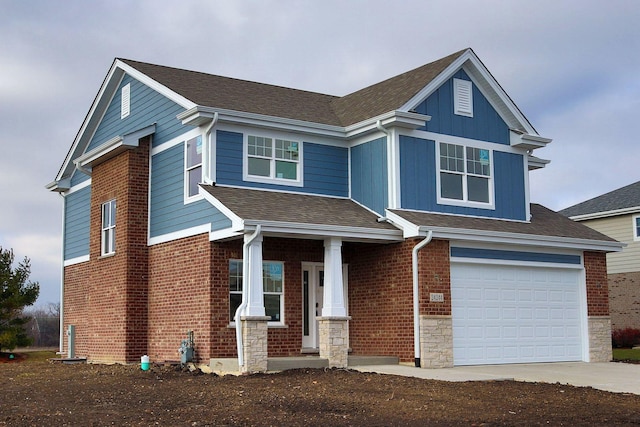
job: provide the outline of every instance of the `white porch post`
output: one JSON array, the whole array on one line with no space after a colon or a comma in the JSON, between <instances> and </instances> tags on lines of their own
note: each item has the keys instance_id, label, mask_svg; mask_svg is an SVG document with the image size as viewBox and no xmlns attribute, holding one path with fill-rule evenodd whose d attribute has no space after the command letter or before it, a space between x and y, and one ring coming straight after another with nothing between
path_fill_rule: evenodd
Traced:
<instances>
[{"instance_id":1,"label":"white porch post","mask_svg":"<svg viewBox=\"0 0 640 427\"><path fill-rule=\"evenodd\" d=\"M346 311L344 301L343 272L342 267L342 258L341 251L342 243L341 239L332 237L324 241L325 252L324 257L324 288L322 317L346 317Z\"/></svg>"},{"instance_id":2,"label":"white porch post","mask_svg":"<svg viewBox=\"0 0 640 427\"><path fill-rule=\"evenodd\" d=\"M242 315L249 316L265 316L265 311L263 295L263 268L262 249L263 237L260 235L253 239L248 246L245 255L244 266L244 282L243 286L246 286L247 296L247 306ZM246 242L250 235L245 235Z\"/></svg>"},{"instance_id":3,"label":"white porch post","mask_svg":"<svg viewBox=\"0 0 640 427\"><path fill-rule=\"evenodd\" d=\"M342 243L341 239L332 237L325 240L323 307L321 315L318 319L319 331L319 356L327 359L330 367L346 368L348 364L348 355L349 337L348 322L350 318L346 316L344 297L342 261L341 251Z\"/></svg>"}]
</instances>

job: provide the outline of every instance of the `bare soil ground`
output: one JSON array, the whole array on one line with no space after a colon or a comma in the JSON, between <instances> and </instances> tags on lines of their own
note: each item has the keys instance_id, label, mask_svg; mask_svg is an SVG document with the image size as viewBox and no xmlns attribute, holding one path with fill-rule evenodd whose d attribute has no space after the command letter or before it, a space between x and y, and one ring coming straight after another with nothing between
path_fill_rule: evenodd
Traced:
<instances>
[{"instance_id":1,"label":"bare soil ground","mask_svg":"<svg viewBox=\"0 0 640 427\"><path fill-rule=\"evenodd\" d=\"M513 425L640 425L640 395L619 394L558 384L524 383L510 381L453 383L335 369L325 370L308 369L239 377L191 372L178 366L152 366L149 371L143 371L137 366L76 364L70 365L49 362L42 354L17 354L12 360L4 353L0 357L0 425L19 426L99 426L107 425L130 426L233 426L237 425L266 426L414 426L467 425L472 426Z\"/></svg>"}]
</instances>

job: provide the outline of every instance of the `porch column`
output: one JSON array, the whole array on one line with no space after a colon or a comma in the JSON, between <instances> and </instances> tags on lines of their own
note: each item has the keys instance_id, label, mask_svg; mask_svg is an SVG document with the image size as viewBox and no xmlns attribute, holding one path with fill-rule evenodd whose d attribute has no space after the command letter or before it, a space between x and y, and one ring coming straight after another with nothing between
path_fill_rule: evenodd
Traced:
<instances>
[{"instance_id":1,"label":"porch column","mask_svg":"<svg viewBox=\"0 0 640 427\"><path fill-rule=\"evenodd\" d=\"M346 316L346 310L344 300L344 295L341 248L342 242L340 238L330 238L325 240L323 305L322 314L319 318L319 356L328 359L329 367L347 367L348 361L348 322L350 318Z\"/></svg>"},{"instance_id":2,"label":"porch column","mask_svg":"<svg viewBox=\"0 0 640 427\"><path fill-rule=\"evenodd\" d=\"M243 355L244 363L241 367L241 373L265 372L267 368L267 352L268 322L269 318L265 315L265 311L263 295L262 246L263 239L262 235L252 236L245 233L245 244L243 256L243 275L244 279L243 288L246 293L247 305L240 316L243 347Z\"/></svg>"}]
</instances>

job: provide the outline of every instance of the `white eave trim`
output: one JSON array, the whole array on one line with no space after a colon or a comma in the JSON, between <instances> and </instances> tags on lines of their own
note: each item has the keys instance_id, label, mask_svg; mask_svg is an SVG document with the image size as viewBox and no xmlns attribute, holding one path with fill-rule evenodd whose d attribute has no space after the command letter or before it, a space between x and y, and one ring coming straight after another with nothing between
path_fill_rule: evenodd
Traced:
<instances>
[{"instance_id":1,"label":"white eave trim","mask_svg":"<svg viewBox=\"0 0 640 427\"><path fill-rule=\"evenodd\" d=\"M71 187L71 182L70 178L66 178L59 181L55 181L51 182L44 187L48 190L54 192L63 193L69 191Z\"/></svg>"},{"instance_id":2,"label":"white eave trim","mask_svg":"<svg viewBox=\"0 0 640 427\"><path fill-rule=\"evenodd\" d=\"M399 242L403 240L402 231L389 229L385 230L371 228L318 224L298 223L274 221L248 220L244 220L244 228L245 232L250 232L254 230L257 225L261 225L263 234L267 235L311 237L326 238L327 236L338 237L348 241L372 241Z\"/></svg>"},{"instance_id":3,"label":"white eave trim","mask_svg":"<svg viewBox=\"0 0 640 427\"><path fill-rule=\"evenodd\" d=\"M624 208L620 209L586 214L573 216L569 217L571 219L578 222L583 221L611 217L615 216L628 215L635 214L640 212L640 206L636 206L634 207Z\"/></svg>"},{"instance_id":4,"label":"white eave trim","mask_svg":"<svg viewBox=\"0 0 640 427\"><path fill-rule=\"evenodd\" d=\"M548 160L536 157L537 156L528 155L527 158L528 170L532 170L544 168L546 165L550 163L550 160Z\"/></svg>"},{"instance_id":5,"label":"white eave trim","mask_svg":"<svg viewBox=\"0 0 640 427\"><path fill-rule=\"evenodd\" d=\"M510 129L510 145L513 147L520 148L528 150L534 150L539 148L543 148L552 141L552 139L526 133L514 129Z\"/></svg>"},{"instance_id":6,"label":"white eave trim","mask_svg":"<svg viewBox=\"0 0 640 427\"><path fill-rule=\"evenodd\" d=\"M137 148L139 144L139 139L155 133L155 124L151 125L123 136L116 136L90 151L85 153L74 160L76 167L83 172L97 164L101 163L127 150Z\"/></svg>"},{"instance_id":7,"label":"white eave trim","mask_svg":"<svg viewBox=\"0 0 640 427\"><path fill-rule=\"evenodd\" d=\"M345 127L272 116L246 112L202 106L197 106L177 115L177 119L182 121L184 125L200 126L211 121L217 112L219 122L234 123L259 127L319 135L343 139L350 139L378 131L377 125L379 121L385 128L394 126L411 129L416 129L422 126L432 118L430 116L416 113L400 111L391 111L355 124Z\"/></svg>"}]
</instances>

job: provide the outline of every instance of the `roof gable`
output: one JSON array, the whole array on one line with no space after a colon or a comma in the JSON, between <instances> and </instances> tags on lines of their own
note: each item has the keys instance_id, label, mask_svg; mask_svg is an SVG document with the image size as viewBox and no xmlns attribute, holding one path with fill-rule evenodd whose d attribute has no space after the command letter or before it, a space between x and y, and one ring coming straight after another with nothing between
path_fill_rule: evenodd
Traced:
<instances>
[{"instance_id":1,"label":"roof gable","mask_svg":"<svg viewBox=\"0 0 640 427\"><path fill-rule=\"evenodd\" d=\"M598 217L611 216L618 214L625 214L640 211L640 181L639 181L607 193L566 208L558 212L568 217L580 217L584 216L596 218ZM580 218L584 220L589 218Z\"/></svg>"}]
</instances>

